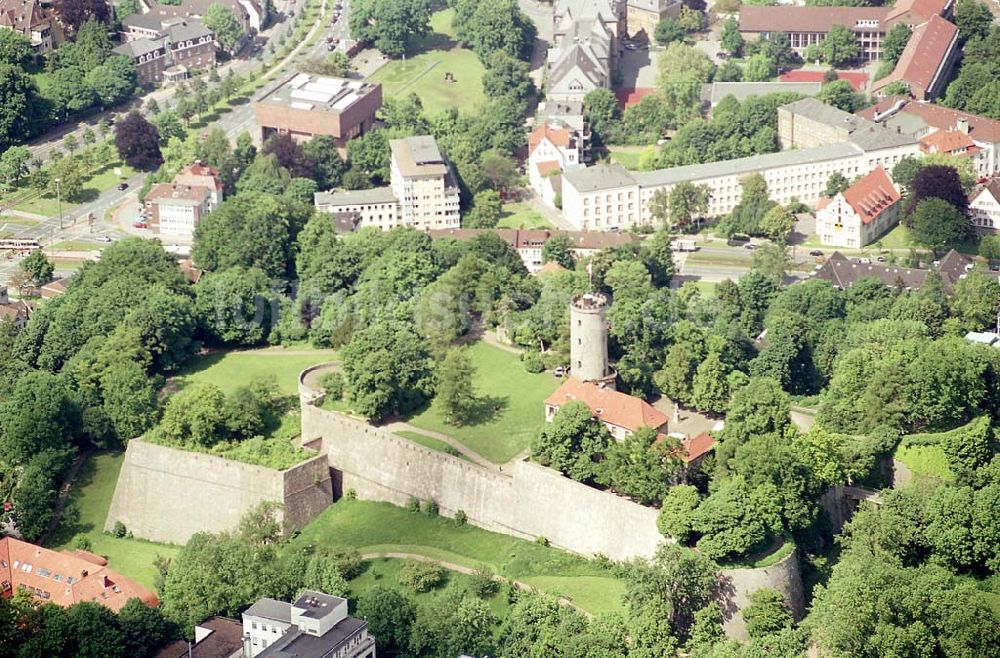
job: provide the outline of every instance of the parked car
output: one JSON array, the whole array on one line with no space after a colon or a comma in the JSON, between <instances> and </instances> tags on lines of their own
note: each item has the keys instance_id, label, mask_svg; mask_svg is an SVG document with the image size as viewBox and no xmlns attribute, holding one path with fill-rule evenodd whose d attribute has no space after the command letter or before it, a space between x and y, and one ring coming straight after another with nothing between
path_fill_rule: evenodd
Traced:
<instances>
[{"instance_id":1,"label":"parked car","mask_svg":"<svg viewBox=\"0 0 1000 658\"><path fill-rule=\"evenodd\" d=\"M117 190L119 191L123 191L127 189L129 187L128 183L122 182L117 186Z\"/></svg>"},{"instance_id":2,"label":"parked car","mask_svg":"<svg viewBox=\"0 0 1000 658\"><path fill-rule=\"evenodd\" d=\"M96 239L100 242L109 243L113 241L113 240L114 239L109 236L100 236Z\"/></svg>"},{"instance_id":3,"label":"parked car","mask_svg":"<svg viewBox=\"0 0 1000 658\"><path fill-rule=\"evenodd\" d=\"M884 256L881 255L876 258L877 262L883 263L887 260L885 256Z\"/></svg>"},{"instance_id":4,"label":"parked car","mask_svg":"<svg viewBox=\"0 0 1000 658\"><path fill-rule=\"evenodd\" d=\"M858 261L861 264L871 264L871 262L872 262L870 258L859 258Z\"/></svg>"},{"instance_id":5,"label":"parked car","mask_svg":"<svg viewBox=\"0 0 1000 658\"><path fill-rule=\"evenodd\" d=\"M558 378L559 378L563 377L565 373L565 369L564 368L560 366L561 367L556 367L553 372L554 376Z\"/></svg>"},{"instance_id":6,"label":"parked car","mask_svg":"<svg viewBox=\"0 0 1000 658\"><path fill-rule=\"evenodd\" d=\"M823 256L823 252L820 250L814 250L809 252L809 255L815 257L819 257Z\"/></svg>"},{"instance_id":7,"label":"parked car","mask_svg":"<svg viewBox=\"0 0 1000 658\"><path fill-rule=\"evenodd\" d=\"M148 228L148 226L146 222L142 221L137 221L133 223L133 227L135 228L144 229Z\"/></svg>"},{"instance_id":8,"label":"parked car","mask_svg":"<svg viewBox=\"0 0 1000 658\"><path fill-rule=\"evenodd\" d=\"M744 245L744 248L748 250L754 250L755 248L754 244L748 243Z\"/></svg>"}]
</instances>

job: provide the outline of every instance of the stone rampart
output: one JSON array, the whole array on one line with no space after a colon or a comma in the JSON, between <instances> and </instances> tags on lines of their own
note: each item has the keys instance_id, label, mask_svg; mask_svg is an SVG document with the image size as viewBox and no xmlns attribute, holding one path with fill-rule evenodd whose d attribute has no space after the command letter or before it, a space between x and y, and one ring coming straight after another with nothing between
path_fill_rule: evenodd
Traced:
<instances>
[{"instance_id":1,"label":"stone rampart","mask_svg":"<svg viewBox=\"0 0 1000 658\"><path fill-rule=\"evenodd\" d=\"M354 490L360 498L404 504L412 497L436 502L445 516L462 509L470 522L486 529L530 539L543 535L554 545L582 555L602 554L616 560L652 555L662 539L656 528L656 511L607 492L603 492L564 477L550 469L526 461L516 462L503 467L487 468L417 444L341 414L318 408L302 397L302 434L304 442L321 441L340 491Z\"/></svg>"},{"instance_id":2,"label":"stone rampart","mask_svg":"<svg viewBox=\"0 0 1000 658\"><path fill-rule=\"evenodd\" d=\"M727 636L735 639L744 640L748 638L746 627L741 611L749 602L749 598L752 593L763 588L773 588L782 594L795 619L799 620L804 616L805 608L804 594L796 549L788 556L769 567L750 569L728 569L720 572L717 598L722 608L724 621L723 626Z\"/></svg>"},{"instance_id":3,"label":"stone rampart","mask_svg":"<svg viewBox=\"0 0 1000 658\"><path fill-rule=\"evenodd\" d=\"M281 502L285 521L293 527L301 527L332 502L332 486L326 455L318 455L283 472L202 453L191 452L134 439L129 443L105 526L110 531L118 520L135 536L154 541L183 544L196 532L218 532L235 528L245 513L263 501Z\"/></svg>"}]
</instances>

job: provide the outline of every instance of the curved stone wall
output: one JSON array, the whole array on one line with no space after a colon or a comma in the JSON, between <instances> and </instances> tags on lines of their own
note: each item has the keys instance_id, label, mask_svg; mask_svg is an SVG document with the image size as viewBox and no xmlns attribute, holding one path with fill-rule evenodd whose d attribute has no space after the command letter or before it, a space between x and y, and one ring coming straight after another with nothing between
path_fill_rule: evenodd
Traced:
<instances>
[{"instance_id":1,"label":"curved stone wall","mask_svg":"<svg viewBox=\"0 0 1000 658\"><path fill-rule=\"evenodd\" d=\"M741 611L749 602L749 598L752 593L763 588L773 588L783 595L796 620L802 619L805 611L804 593L798 559L797 548L789 555L770 567L751 569L734 569L720 571L717 599L722 607L725 633L731 638L743 640L747 639L746 626Z\"/></svg>"}]
</instances>

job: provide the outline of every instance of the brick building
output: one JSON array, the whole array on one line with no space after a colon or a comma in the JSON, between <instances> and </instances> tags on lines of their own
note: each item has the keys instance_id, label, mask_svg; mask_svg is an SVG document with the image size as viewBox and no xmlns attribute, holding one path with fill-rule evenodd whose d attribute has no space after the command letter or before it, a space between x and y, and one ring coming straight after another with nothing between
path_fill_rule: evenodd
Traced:
<instances>
[{"instance_id":1,"label":"brick building","mask_svg":"<svg viewBox=\"0 0 1000 658\"><path fill-rule=\"evenodd\" d=\"M262 142L274 134L288 134L298 141L305 141L316 135L327 135L333 137L342 156L346 156L346 144L351 139L363 135L374 126L376 113L382 104L382 89L380 84L300 73L294 73L276 84L254 104L254 112Z\"/></svg>"},{"instance_id":2,"label":"brick building","mask_svg":"<svg viewBox=\"0 0 1000 658\"><path fill-rule=\"evenodd\" d=\"M138 83L144 86L150 86L165 79L178 80L187 78L189 70L211 68L216 65L216 46L213 33L199 21L176 18L163 19L151 14L135 14L124 19L122 37L126 42L114 49L115 53L132 57L136 63Z\"/></svg>"}]
</instances>

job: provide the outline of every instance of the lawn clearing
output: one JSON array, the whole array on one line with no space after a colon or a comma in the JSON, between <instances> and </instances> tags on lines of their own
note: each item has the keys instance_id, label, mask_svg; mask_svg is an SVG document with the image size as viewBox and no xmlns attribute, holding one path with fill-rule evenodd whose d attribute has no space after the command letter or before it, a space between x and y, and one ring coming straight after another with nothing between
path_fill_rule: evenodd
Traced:
<instances>
[{"instance_id":1,"label":"lawn clearing","mask_svg":"<svg viewBox=\"0 0 1000 658\"><path fill-rule=\"evenodd\" d=\"M402 430L395 433L396 435L428 448L448 454L470 461L467 457L447 443L438 439L416 432Z\"/></svg>"},{"instance_id":2,"label":"lawn clearing","mask_svg":"<svg viewBox=\"0 0 1000 658\"><path fill-rule=\"evenodd\" d=\"M560 381L548 373L534 374L526 372L517 355L479 341L469 347L469 355L475 368L474 384L478 397L494 399L499 409L483 422L474 425L454 426L446 423L440 406L434 403L408 420L413 426L446 434L462 442L475 452L496 463L505 463L527 449L545 423L543 402L559 385Z\"/></svg>"},{"instance_id":3,"label":"lawn clearing","mask_svg":"<svg viewBox=\"0 0 1000 658\"><path fill-rule=\"evenodd\" d=\"M904 440L896 450L894 458L900 461L912 471L915 476L930 477L946 482L954 482L955 477L948 465L946 457L941 447L937 445L907 445Z\"/></svg>"},{"instance_id":4,"label":"lawn clearing","mask_svg":"<svg viewBox=\"0 0 1000 658\"><path fill-rule=\"evenodd\" d=\"M280 393L284 395L297 395L298 377L301 371L311 366L336 359L336 350L318 349L307 346L293 346L213 353L196 358L171 380L180 389L192 383L213 383L227 394L257 378L272 375L276 378Z\"/></svg>"},{"instance_id":5,"label":"lawn clearing","mask_svg":"<svg viewBox=\"0 0 1000 658\"><path fill-rule=\"evenodd\" d=\"M627 169L634 170L640 170L649 168L646 164L656 152L656 147L652 146L647 146L643 147L611 147L609 150L610 159L614 162L620 164Z\"/></svg>"},{"instance_id":6,"label":"lawn clearing","mask_svg":"<svg viewBox=\"0 0 1000 658\"><path fill-rule=\"evenodd\" d=\"M481 81L484 69L478 58L472 51L459 47L453 39L454 34L450 24L455 10L448 9L434 13L431 19L431 33L422 39L412 53L407 53L404 59L390 61L368 79L372 82L381 82L384 96L402 98L414 93L420 97L424 110L430 115L452 108L468 109L485 101ZM445 73L452 73L455 82L445 82Z\"/></svg>"},{"instance_id":7,"label":"lawn clearing","mask_svg":"<svg viewBox=\"0 0 1000 658\"><path fill-rule=\"evenodd\" d=\"M353 548L361 552L400 552L417 554L474 568L486 565L499 575L537 585L540 590L573 597L573 603L590 612L621 610L620 600L623 584L595 563L556 549L505 535L490 532L470 525L458 526L452 520L413 512L385 503L343 499L328 508L302 530L283 550L297 551L310 546L319 549Z\"/></svg>"},{"instance_id":8,"label":"lawn clearing","mask_svg":"<svg viewBox=\"0 0 1000 658\"><path fill-rule=\"evenodd\" d=\"M526 204L519 203L505 205L503 209L503 215L497 227L502 228L521 229L552 228L552 224L543 216Z\"/></svg>"},{"instance_id":9,"label":"lawn clearing","mask_svg":"<svg viewBox=\"0 0 1000 658\"><path fill-rule=\"evenodd\" d=\"M63 251L96 251L101 249L102 245L95 242L79 240L68 240L57 243L51 247L52 250Z\"/></svg>"},{"instance_id":10,"label":"lawn clearing","mask_svg":"<svg viewBox=\"0 0 1000 658\"><path fill-rule=\"evenodd\" d=\"M883 249L907 250L911 248L919 250L926 250L926 247L919 246L913 242L906 227L901 224L897 226L870 245L869 248L876 248L880 244ZM962 241L953 246L958 252L974 255L978 255L978 239L974 237Z\"/></svg>"},{"instance_id":11,"label":"lawn clearing","mask_svg":"<svg viewBox=\"0 0 1000 658\"><path fill-rule=\"evenodd\" d=\"M153 563L157 556L173 557L181 551L179 546L151 542L133 538L118 538L103 532L104 525L124 458L124 453L100 453L92 456L82 465L70 490L69 501L75 505L79 512L79 521L68 523L65 517L49 543L51 548L60 549L65 548L70 549L73 536L79 533L85 534L91 541L93 552L107 557L111 568L151 589L155 586L157 570Z\"/></svg>"}]
</instances>

